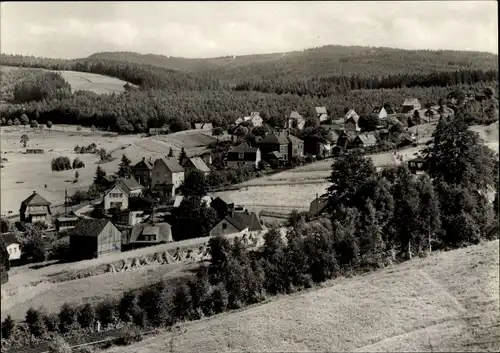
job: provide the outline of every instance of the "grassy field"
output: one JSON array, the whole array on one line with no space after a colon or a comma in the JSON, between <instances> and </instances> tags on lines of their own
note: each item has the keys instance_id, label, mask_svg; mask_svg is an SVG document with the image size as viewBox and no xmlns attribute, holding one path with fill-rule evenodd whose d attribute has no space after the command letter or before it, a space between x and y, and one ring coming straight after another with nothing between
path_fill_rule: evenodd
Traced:
<instances>
[{"instance_id":1,"label":"grassy field","mask_svg":"<svg viewBox=\"0 0 500 353\"><path fill-rule=\"evenodd\" d=\"M127 82L116 78L97 74L73 71L53 71L60 74L71 86L72 91L82 90L91 91L98 94L102 94L121 93L125 91L124 86ZM5 66L0 66L1 75L5 75L5 82L11 82L10 77L16 78L24 72L32 71L52 71L52 70L24 68Z\"/></svg>"},{"instance_id":2,"label":"grassy field","mask_svg":"<svg viewBox=\"0 0 500 353\"><path fill-rule=\"evenodd\" d=\"M127 347L117 347L106 350L107 353L128 353L137 352L148 353L163 352L168 349L173 352L288 351L375 351L379 352L396 351L496 351L500 349L499 281L498 240L467 248L435 254L425 259L417 259L373 273L348 279L344 278L329 282L322 288L274 299L268 303L182 325L180 332L166 333Z\"/></svg>"},{"instance_id":3,"label":"grassy field","mask_svg":"<svg viewBox=\"0 0 500 353\"><path fill-rule=\"evenodd\" d=\"M12 215L18 213L21 201L27 197L35 190L55 205L64 203L64 192L67 187L69 196L77 190L86 189L92 182L98 164L110 175L118 170L121 156L125 154L135 163L144 157L156 158L167 155L171 147L177 156L183 146L189 155L203 152L207 147L191 147L189 135L197 136L201 133L192 130L169 135L160 139L152 137L146 138L139 135L122 135L114 137L109 134L100 132L93 133L87 127L78 132L75 126L54 125L50 132L46 129L41 133L30 128L16 127L0 127L1 138L0 147L3 157L8 161L2 161L1 210L1 215ZM67 156L72 160L78 156L85 164L85 168L78 170L80 175L78 182L73 183L75 170L53 172L50 167L51 160L59 156ZM90 154L75 154L73 150L75 145L86 146L94 142L98 148L105 148L115 159L111 162L99 164L99 156ZM21 135L26 133L29 137L28 148L45 148L45 153L40 155L24 154L25 150L20 142ZM186 147L181 142L186 141ZM177 134L183 136L178 139Z\"/></svg>"}]
</instances>

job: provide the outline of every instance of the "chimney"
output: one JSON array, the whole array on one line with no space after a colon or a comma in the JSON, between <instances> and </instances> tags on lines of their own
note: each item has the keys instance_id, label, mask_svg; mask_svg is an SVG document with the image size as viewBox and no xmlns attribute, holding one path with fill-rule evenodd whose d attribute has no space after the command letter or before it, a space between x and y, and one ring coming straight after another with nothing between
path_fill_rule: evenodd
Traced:
<instances>
[{"instance_id":1,"label":"chimney","mask_svg":"<svg viewBox=\"0 0 500 353\"><path fill-rule=\"evenodd\" d=\"M145 157L143 155L142 160L145 161Z\"/></svg>"},{"instance_id":2,"label":"chimney","mask_svg":"<svg viewBox=\"0 0 500 353\"><path fill-rule=\"evenodd\" d=\"M36 191L34 189L33 194L36 194Z\"/></svg>"}]
</instances>

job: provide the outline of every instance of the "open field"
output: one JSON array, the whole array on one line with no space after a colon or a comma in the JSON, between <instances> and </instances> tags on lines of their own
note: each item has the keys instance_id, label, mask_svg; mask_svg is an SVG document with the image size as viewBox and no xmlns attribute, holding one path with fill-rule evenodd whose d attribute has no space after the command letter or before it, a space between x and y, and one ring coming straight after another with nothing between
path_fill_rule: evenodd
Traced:
<instances>
[{"instance_id":1,"label":"open field","mask_svg":"<svg viewBox=\"0 0 500 353\"><path fill-rule=\"evenodd\" d=\"M16 320L24 320L26 312L30 307L37 308L42 306L49 312L57 312L64 302L78 304L89 302L96 303L108 297L118 298L126 291L140 288L164 280L174 279L193 274L189 271L199 265L197 264L178 263L165 265L153 265L132 271L112 273L107 273L90 277L58 283L44 283L34 287L27 287L22 291L18 291L14 297L7 296L2 299L2 319L9 315Z\"/></svg>"},{"instance_id":2,"label":"open field","mask_svg":"<svg viewBox=\"0 0 500 353\"><path fill-rule=\"evenodd\" d=\"M64 200L64 192L67 187L69 196L77 190L84 189L91 185L97 166L99 165L109 174L116 173L122 154L126 154L134 163L145 157L154 157L166 156L172 147L176 156L184 146L189 155L203 152L207 147L188 147L178 143L177 134L182 135L184 140L188 141L191 134L198 136L200 132L192 130L169 135L161 140L156 138L145 138L138 135L127 135L113 136L109 133L99 132L92 133L88 127L77 132L75 125L54 125L50 132L46 129L41 133L30 128L16 127L0 127L1 138L0 147L2 154L2 158L7 158L7 162L2 162L1 203L1 214L13 215L18 213L21 201L27 197L35 190L55 205L62 204ZM53 172L50 167L51 160L59 156L67 156L72 160L78 156L85 164L85 168L79 169L80 176L78 182L73 183L75 170ZM73 152L75 145L86 146L94 142L98 148L104 148L111 153L114 160L105 164L97 164L99 156L90 154L77 154ZM20 142L20 137L25 133L29 136L28 148L45 148L45 154L24 154L25 150ZM170 143L171 138L177 143Z\"/></svg>"},{"instance_id":3,"label":"open field","mask_svg":"<svg viewBox=\"0 0 500 353\"><path fill-rule=\"evenodd\" d=\"M24 68L5 66L1 66L0 69L2 73L7 75L12 74L17 75L16 71L51 71L59 73L71 86L72 91L82 90L89 91L99 94L121 93L125 91L124 86L127 82L116 78L97 74L73 71L57 71L41 69Z\"/></svg>"},{"instance_id":4,"label":"open field","mask_svg":"<svg viewBox=\"0 0 500 353\"><path fill-rule=\"evenodd\" d=\"M181 332L173 333L169 332L126 347L117 347L106 350L107 353L125 353L140 352L145 353L164 352L167 348L174 352L287 351L380 351L496 351L500 350L499 277L498 268L499 240L453 251L438 253L424 259L415 258L411 261L373 273L348 279L344 278L331 281L321 288L275 299L267 303L182 325Z\"/></svg>"},{"instance_id":5,"label":"open field","mask_svg":"<svg viewBox=\"0 0 500 353\"><path fill-rule=\"evenodd\" d=\"M486 145L491 149L497 153L499 153L499 122L494 123L487 126L474 126L470 128L473 132L474 131L478 132L479 136L484 140Z\"/></svg>"}]
</instances>

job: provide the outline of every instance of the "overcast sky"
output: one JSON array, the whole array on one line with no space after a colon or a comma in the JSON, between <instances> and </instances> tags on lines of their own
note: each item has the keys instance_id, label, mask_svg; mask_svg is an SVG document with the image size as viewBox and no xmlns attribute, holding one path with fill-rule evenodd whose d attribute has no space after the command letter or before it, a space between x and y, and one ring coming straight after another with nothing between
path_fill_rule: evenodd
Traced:
<instances>
[{"instance_id":1,"label":"overcast sky","mask_svg":"<svg viewBox=\"0 0 500 353\"><path fill-rule=\"evenodd\" d=\"M82 57L101 51L130 51L188 57L207 57L291 51L331 44L383 46L410 49L447 49L487 51L498 53L498 19L496 1L466 1L336 2L332 1L318 2L153 2L21 2L1 3L1 52L40 56L69 58Z\"/></svg>"}]
</instances>

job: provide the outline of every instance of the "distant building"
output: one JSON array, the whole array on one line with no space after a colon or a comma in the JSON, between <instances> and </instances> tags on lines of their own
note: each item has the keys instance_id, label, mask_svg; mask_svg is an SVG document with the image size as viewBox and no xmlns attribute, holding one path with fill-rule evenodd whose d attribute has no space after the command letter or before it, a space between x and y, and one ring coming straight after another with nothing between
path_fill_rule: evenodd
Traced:
<instances>
[{"instance_id":1,"label":"distant building","mask_svg":"<svg viewBox=\"0 0 500 353\"><path fill-rule=\"evenodd\" d=\"M9 255L9 261L16 261L20 260L22 252L21 251L21 243L13 233L5 233L1 235L5 244L7 251Z\"/></svg>"},{"instance_id":2,"label":"distant building","mask_svg":"<svg viewBox=\"0 0 500 353\"><path fill-rule=\"evenodd\" d=\"M57 218L56 219L54 223L55 223L56 231L59 232L64 230L71 229L75 227L79 220L79 216L74 216L71 215L67 216L61 216Z\"/></svg>"},{"instance_id":3,"label":"distant building","mask_svg":"<svg viewBox=\"0 0 500 353\"><path fill-rule=\"evenodd\" d=\"M250 115L250 120L253 126L254 127L258 127L262 126L263 122L263 121L262 117L261 117L259 112L252 112Z\"/></svg>"},{"instance_id":4,"label":"distant building","mask_svg":"<svg viewBox=\"0 0 500 353\"><path fill-rule=\"evenodd\" d=\"M410 171L414 174L421 174L425 171L426 163L425 159L421 157L418 157L414 159L408 161L408 167Z\"/></svg>"},{"instance_id":5,"label":"distant building","mask_svg":"<svg viewBox=\"0 0 500 353\"><path fill-rule=\"evenodd\" d=\"M363 148L363 149L375 146L377 145L377 140L374 134L368 133L362 133L355 137L350 144L349 147L354 148Z\"/></svg>"},{"instance_id":6,"label":"distant building","mask_svg":"<svg viewBox=\"0 0 500 353\"><path fill-rule=\"evenodd\" d=\"M156 189L161 189L164 194L173 197L178 189L185 180L185 173L183 167L179 163L176 158L172 157L170 158L161 158L156 160L152 172L152 187Z\"/></svg>"},{"instance_id":7,"label":"distant building","mask_svg":"<svg viewBox=\"0 0 500 353\"><path fill-rule=\"evenodd\" d=\"M171 228L170 224L162 222L164 223L140 223L135 225L131 228L122 233L122 241L123 249L126 250L156 245L173 241Z\"/></svg>"},{"instance_id":8,"label":"distant building","mask_svg":"<svg viewBox=\"0 0 500 353\"><path fill-rule=\"evenodd\" d=\"M331 150L335 144L330 142L326 139L321 136L317 134L312 134L314 135L309 135L304 137L304 153L306 154L324 157L327 157L331 155Z\"/></svg>"},{"instance_id":9,"label":"distant building","mask_svg":"<svg viewBox=\"0 0 500 353\"><path fill-rule=\"evenodd\" d=\"M329 119L326 107L310 107L308 111L308 115L313 118L318 119L316 120L320 123Z\"/></svg>"},{"instance_id":10,"label":"distant building","mask_svg":"<svg viewBox=\"0 0 500 353\"><path fill-rule=\"evenodd\" d=\"M358 122L360 117L359 116L355 111L354 109L350 109L344 116L344 123L351 119L353 119L356 123Z\"/></svg>"},{"instance_id":11,"label":"distant building","mask_svg":"<svg viewBox=\"0 0 500 353\"><path fill-rule=\"evenodd\" d=\"M288 123L287 127L290 128L296 128L303 131L306 120L306 119L296 111L292 111L288 119Z\"/></svg>"},{"instance_id":12,"label":"distant building","mask_svg":"<svg viewBox=\"0 0 500 353\"><path fill-rule=\"evenodd\" d=\"M298 157L303 156L304 152L304 142L300 139L292 135L287 131L282 130L278 130L278 131L267 134L263 139L258 142L258 146L264 158L269 158L269 154L272 152L279 152L279 153L284 161L289 161L293 157Z\"/></svg>"},{"instance_id":13,"label":"distant building","mask_svg":"<svg viewBox=\"0 0 500 353\"><path fill-rule=\"evenodd\" d=\"M132 173L135 179L142 185L146 187L151 187L152 173L154 166L154 161L150 158L143 157L141 161L136 164L132 167Z\"/></svg>"},{"instance_id":14,"label":"distant building","mask_svg":"<svg viewBox=\"0 0 500 353\"><path fill-rule=\"evenodd\" d=\"M195 129L198 130L212 130L213 128L213 127L212 123L195 123Z\"/></svg>"},{"instance_id":15,"label":"distant building","mask_svg":"<svg viewBox=\"0 0 500 353\"><path fill-rule=\"evenodd\" d=\"M50 205L51 203L46 200L35 191L33 191L33 194L23 201L22 201L20 209L20 221L27 223L35 223L40 222L49 225L51 224L51 214Z\"/></svg>"},{"instance_id":16,"label":"distant building","mask_svg":"<svg viewBox=\"0 0 500 353\"><path fill-rule=\"evenodd\" d=\"M202 158L198 157L193 157L189 158L185 158L182 162L181 164L184 169L184 173L186 178L193 170L197 170L201 172L206 175L210 173L210 169L203 160Z\"/></svg>"},{"instance_id":17,"label":"distant building","mask_svg":"<svg viewBox=\"0 0 500 353\"><path fill-rule=\"evenodd\" d=\"M372 112L373 115L379 119L383 120L383 119L387 118L388 115L387 112L384 107L375 107Z\"/></svg>"},{"instance_id":18,"label":"distant building","mask_svg":"<svg viewBox=\"0 0 500 353\"><path fill-rule=\"evenodd\" d=\"M116 184L120 186L127 194L130 197L138 197L142 196L143 188L144 187L140 184L132 177L130 178L119 178L116 180Z\"/></svg>"},{"instance_id":19,"label":"distant building","mask_svg":"<svg viewBox=\"0 0 500 353\"><path fill-rule=\"evenodd\" d=\"M361 130L358 124L360 118L358 114L355 111L351 109L345 116L344 129L347 131L359 131Z\"/></svg>"},{"instance_id":20,"label":"distant building","mask_svg":"<svg viewBox=\"0 0 500 353\"><path fill-rule=\"evenodd\" d=\"M245 236L251 234L259 233L263 231L263 228L256 214L252 212L245 211L241 211L237 212L233 211L233 212L227 215L222 219L211 229L210 234L211 237L223 235L224 236Z\"/></svg>"},{"instance_id":21,"label":"distant building","mask_svg":"<svg viewBox=\"0 0 500 353\"><path fill-rule=\"evenodd\" d=\"M117 252L121 252L122 234L109 220L99 219L84 219L86 218L80 220L70 234L70 248L71 258L76 261L100 257L106 254Z\"/></svg>"},{"instance_id":22,"label":"distant building","mask_svg":"<svg viewBox=\"0 0 500 353\"><path fill-rule=\"evenodd\" d=\"M128 209L129 205L129 196L121 186L116 183L111 189L106 192L103 198L103 208L106 212L111 209L119 210L123 210Z\"/></svg>"},{"instance_id":23,"label":"distant building","mask_svg":"<svg viewBox=\"0 0 500 353\"><path fill-rule=\"evenodd\" d=\"M261 153L259 149L260 148L252 147L246 143L243 143L228 151L227 156L227 165L230 167L248 166L257 169L258 165L261 160Z\"/></svg>"},{"instance_id":24,"label":"distant building","mask_svg":"<svg viewBox=\"0 0 500 353\"><path fill-rule=\"evenodd\" d=\"M360 132L347 130L345 131L340 132L337 142L337 146L339 146L343 148L347 148L354 139L359 133Z\"/></svg>"},{"instance_id":25,"label":"distant building","mask_svg":"<svg viewBox=\"0 0 500 353\"><path fill-rule=\"evenodd\" d=\"M28 148L27 150L26 148L26 153L29 154L44 154L44 149L38 148Z\"/></svg>"},{"instance_id":26,"label":"distant building","mask_svg":"<svg viewBox=\"0 0 500 353\"><path fill-rule=\"evenodd\" d=\"M407 98L409 99L405 99L402 106L402 114L414 112L413 111L422 109L421 105L418 99L414 98Z\"/></svg>"},{"instance_id":27,"label":"distant building","mask_svg":"<svg viewBox=\"0 0 500 353\"><path fill-rule=\"evenodd\" d=\"M210 205L217 213L217 215L221 218L222 218L231 213L234 211L235 207L234 201L227 197L223 196L219 196L219 197L214 198Z\"/></svg>"},{"instance_id":28,"label":"distant building","mask_svg":"<svg viewBox=\"0 0 500 353\"><path fill-rule=\"evenodd\" d=\"M319 197L315 199L310 203L309 213L311 217L315 217L319 216L325 211L328 206L328 199L324 197Z\"/></svg>"},{"instance_id":29,"label":"distant building","mask_svg":"<svg viewBox=\"0 0 500 353\"><path fill-rule=\"evenodd\" d=\"M157 128L149 128L149 134L154 135L167 134L170 132L170 128L167 126L163 126L165 127Z\"/></svg>"}]
</instances>

